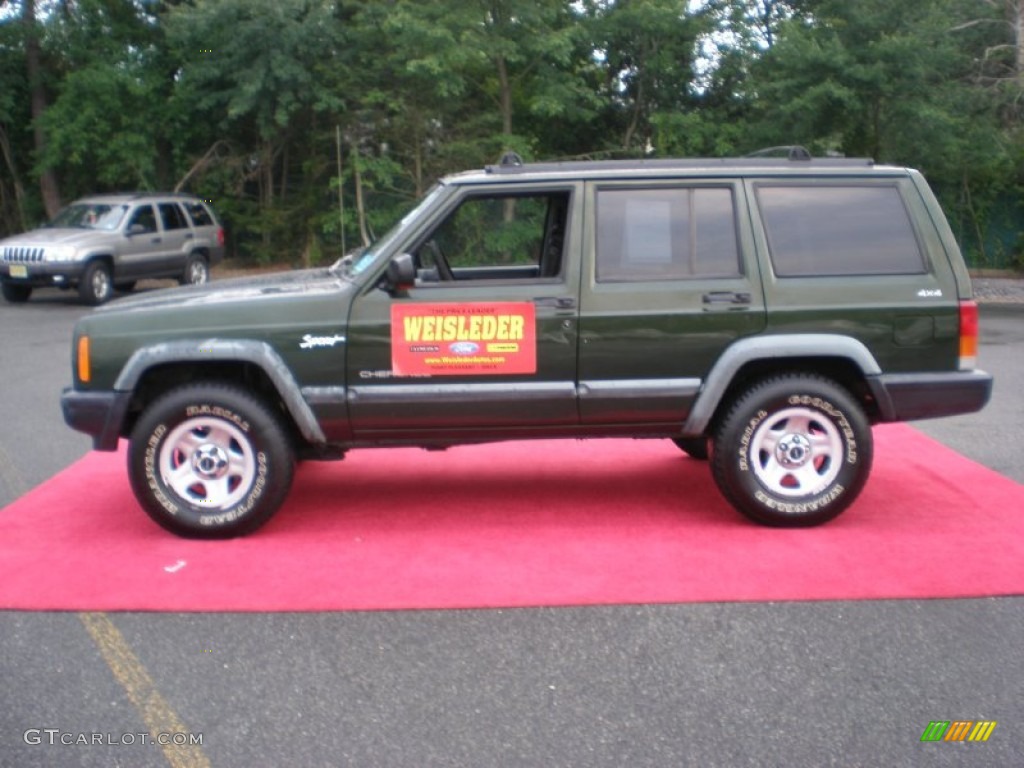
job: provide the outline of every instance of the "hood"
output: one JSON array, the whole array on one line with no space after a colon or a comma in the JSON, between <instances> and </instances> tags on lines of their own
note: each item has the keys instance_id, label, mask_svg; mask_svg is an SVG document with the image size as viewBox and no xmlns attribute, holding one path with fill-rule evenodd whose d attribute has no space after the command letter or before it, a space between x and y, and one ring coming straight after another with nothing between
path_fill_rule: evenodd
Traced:
<instances>
[{"instance_id":1,"label":"hood","mask_svg":"<svg viewBox=\"0 0 1024 768\"><path fill-rule=\"evenodd\" d=\"M119 234L115 231L77 228L41 228L0 240L0 246L22 247L27 246L41 247L59 245L68 245L75 246L94 243L97 239L106 240Z\"/></svg>"},{"instance_id":2,"label":"hood","mask_svg":"<svg viewBox=\"0 0 1024 768\"><path fill-rule=\"evenodd\" d=\"M349 282L330 273L327 268L263 274L215 281L201 285L172 288L149 291L118 299L95 309L94 314L114 312L156 310L174 307L201 307L231 303L236 304L277 297L296 297L339 292L350 286Z\"/></svg>"}]
</instances>

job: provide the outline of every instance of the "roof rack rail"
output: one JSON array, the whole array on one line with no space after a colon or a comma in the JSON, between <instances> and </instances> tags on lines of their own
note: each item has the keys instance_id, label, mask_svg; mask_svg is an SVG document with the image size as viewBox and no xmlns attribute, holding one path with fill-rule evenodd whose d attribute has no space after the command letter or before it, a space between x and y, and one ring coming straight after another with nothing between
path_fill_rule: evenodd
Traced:
<instances>
[{"instance_id":1,"label":"roof rack rail","mask_svg":"<svg viewBox=\"0 0 1024 768\"><path fill-rule=\"evenodd\" d=\"M813 159L812 155L805 147L798 145L783 145L763 149L744 155L745 158L756 158L777 157L784 154L786 158L791 161L809 161Z\"/></svg>"}]
</instances>

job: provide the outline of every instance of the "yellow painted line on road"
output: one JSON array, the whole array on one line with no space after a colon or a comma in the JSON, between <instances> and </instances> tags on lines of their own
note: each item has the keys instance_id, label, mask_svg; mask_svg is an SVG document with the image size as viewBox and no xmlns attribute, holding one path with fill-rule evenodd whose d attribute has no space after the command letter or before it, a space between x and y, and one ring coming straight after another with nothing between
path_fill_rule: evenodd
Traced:
<instances>
[{"instance_id":1,"label":"yellow painted line on road","mask_svg":"<svg viewBox=\"0 0 1024 768\"><path fill-rule=\"evenodd\" d=\"M160 693L146 669L134 653L122 634L105 613L83 612L78 615L104 659L144 722L156 745L158 734L189 734L189 730ZM172 768L210 768L210 762L198 744L172 744L159 745Z\"/></svg>"}]
</instances>

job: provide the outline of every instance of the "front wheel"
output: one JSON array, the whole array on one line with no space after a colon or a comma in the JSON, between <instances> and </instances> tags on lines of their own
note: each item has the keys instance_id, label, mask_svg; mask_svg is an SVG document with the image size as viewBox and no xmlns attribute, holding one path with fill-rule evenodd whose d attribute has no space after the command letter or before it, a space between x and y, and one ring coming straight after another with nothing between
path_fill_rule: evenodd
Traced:
<instances>
[{"instance_id":1,"label":"front wheel","mask_svg":"<svg viewBox=\"0 0 1024 768\"><path fill-rule=\"evenodd\" d=\"M87 266L80 279L78 286L80 298L86 303L92 305L99 305L110 299L113 293L113 285L110 267L103 261L92 261Z\"/></svg>"},{"instance_id":2,"label":"front wheel","mask_svg":"<svg viewBox=\"0 0 1024 768\"><path fill-rule=\"evenodd\" d=\"M32 292L32 286L10 283L5 281L0 284L0 289L5 300L10 303L23 303L28 301Z\"/></svg>"},{"instance_id":3,"label":"front wheel","mask_svg":"<svg viewBox=\"0 0 1024 768\"><path fill-rule=\"evenodd\" d=\"M293 448L280 421L263 402L232 384L190 384L166 393L146 408L133 429L128 452L128 469L133 492L148 515L161 526L178 535L190 538L228 538L248 534L266 523L283 503L291 484L295 461Z\"/></svg>"},{"instance_id":4,"label":"front wheel","mask_svg":"<svg viewBox=\"0 0 1024 768\"><path fill-rule=\"evenodd\" d=\"M691 458L702 461L709 460L709 442L707 438L702 437L696 438L672 438L674 444Z\"/></svg>"},{"instance_id":5,"label":"front wheel","mask_svg":"<svg viewBox=\"0 0 1024 768\"><path fill-rule=\"evenodd\" d=\"M788 375L761 381L739 397L720 424L714 439L711 467L716 484L729 502L747 517L762 524L785 527L815 526L835 518L854 501L867 480L872 462L873 446L870 424L862 408L846 390L828 379L810 375Z\"/></svg>"}]
</instances>

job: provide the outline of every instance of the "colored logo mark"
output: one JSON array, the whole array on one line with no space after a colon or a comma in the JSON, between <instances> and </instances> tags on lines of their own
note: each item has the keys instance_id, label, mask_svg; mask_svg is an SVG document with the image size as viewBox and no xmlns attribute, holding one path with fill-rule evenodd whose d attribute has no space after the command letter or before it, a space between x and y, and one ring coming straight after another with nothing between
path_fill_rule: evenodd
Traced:
<instances>
[{"instance_id":1,"label":"colored logo mark","mask_svg":"<svg viewBox=\"0 0 1024 768\"><path fill-rule=\"evenodd\" d=\"M997 725L997 721L931 721L923 732L920 741L925 742L936 742L940 741L959 742L967 741L976 742L984 742L988 740Z\"/></svg>"}]
</instances>

